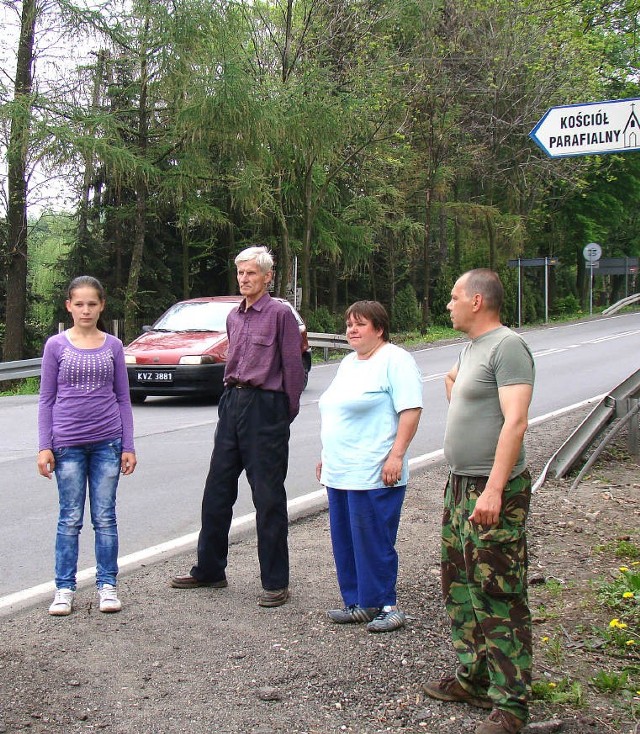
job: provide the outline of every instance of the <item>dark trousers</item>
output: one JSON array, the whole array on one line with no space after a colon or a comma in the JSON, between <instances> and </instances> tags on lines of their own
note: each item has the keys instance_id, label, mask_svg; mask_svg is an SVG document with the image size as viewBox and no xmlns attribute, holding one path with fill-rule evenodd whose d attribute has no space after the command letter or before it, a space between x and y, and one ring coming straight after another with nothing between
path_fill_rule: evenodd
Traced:
<instances>
[{"instance_id":1,"label":"dark trousers","mask_svg":"<svg viewBox=\"0 0 640 734\"><path fill-rule=\"evenodd\" d=\"M216 581L225 577L228 553L228 536L232 519L233 506L237 498L239 476L244 468L251 488L256 515L257 543L262 585L264 589L273 590L288 586L289 578L287 498L284 485L288 464L288 444L290 432L290 423L287 397L284 393L251 388L227 388L220 399L218 413L219 417L209 471L205 485L202 506L202 524L198 544L198 561L190 573L199 580Z\"/></svg>"}]
</instances>

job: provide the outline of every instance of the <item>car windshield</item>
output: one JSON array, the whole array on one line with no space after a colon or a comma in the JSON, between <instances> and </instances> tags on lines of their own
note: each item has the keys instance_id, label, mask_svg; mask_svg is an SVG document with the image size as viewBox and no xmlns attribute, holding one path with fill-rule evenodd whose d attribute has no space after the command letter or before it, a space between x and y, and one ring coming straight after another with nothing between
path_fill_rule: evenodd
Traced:
<instances>
[{"instance_id":1,"label":"car windshield","mask_svg":"<svg viewBox=\"0 0 640 734\"><path fill-rule=\"evenodd\" d=\"M237 308L238 304L234 302L198 301L200 302L187 302L177 303L164 314L153 326L154 330L181 331L211 331L222 332L226 331L226 319L228 314L232 309Z\"/></svg>"}]
</instances>

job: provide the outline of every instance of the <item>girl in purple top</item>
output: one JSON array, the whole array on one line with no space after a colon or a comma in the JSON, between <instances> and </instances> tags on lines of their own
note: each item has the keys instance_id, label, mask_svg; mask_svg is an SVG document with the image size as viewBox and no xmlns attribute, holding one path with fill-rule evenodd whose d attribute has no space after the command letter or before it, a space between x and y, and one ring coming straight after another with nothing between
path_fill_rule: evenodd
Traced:
<instances>
[{"instance_id":1,"label":"girl in purple top","mask_svg":"<svg viewBox=\"0 0 640 734\"><path fill-rule=\"evenodd\" d=\"M80 276L69 284L66 307L73 320L73 327L47 340L43 353L39 407L39 441L38 470L41 475L50 479L55 472L58 488L60 509L56 537L55 555L56 593L48 612L56 617L71 614L74 601L80 532L82 528L87 486L89 491L90 511L95 534L96 580L102 612L118 612L122 607L116 591L118 544L116 514L116 492L120 474L129 475L134 471L136 464L133 441L133 420L122 341L102 331L101 315L105 305L104 289L98 280L90 276Z\"/></svg>"}]
</instances>

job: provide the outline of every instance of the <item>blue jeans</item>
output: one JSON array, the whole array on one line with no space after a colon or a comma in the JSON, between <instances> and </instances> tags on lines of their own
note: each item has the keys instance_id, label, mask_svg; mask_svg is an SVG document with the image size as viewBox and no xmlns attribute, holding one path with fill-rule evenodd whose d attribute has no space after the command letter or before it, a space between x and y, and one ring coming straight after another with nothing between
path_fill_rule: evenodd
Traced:
<instances>
[{"instance_id":1,"label":"blue jeans","mask_svg":"<svg viewBox=\"0 0 640 734\"><path fill-rule=\"evenodd\" d=\"M120 475L122 447L120 438L100 442L62 448L54 450L55 472L58 488L60 506L55 549L55 580L57 588L75 589L79 546L79 537L83 522L86 494L88 485L91 518L95 534L96 580L98 588L105 584L115 585L118 571L118 537L116 515L116 492Z\"/></svg>"}]
</instances>

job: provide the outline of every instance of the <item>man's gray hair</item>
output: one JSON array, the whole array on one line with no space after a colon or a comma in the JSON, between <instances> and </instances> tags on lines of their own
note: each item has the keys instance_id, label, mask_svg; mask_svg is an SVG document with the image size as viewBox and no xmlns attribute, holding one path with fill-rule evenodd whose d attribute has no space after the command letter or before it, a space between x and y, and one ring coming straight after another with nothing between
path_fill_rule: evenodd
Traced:
<instances>
[{"instance_id":1,"label":"man's gray hair","mask_svg":"<svg viewBox=\"0 0 640 734\"><path fill-rule=\"evenodd\" d=\"M274 262L271 254L266 246L252 246L240 252L235 259L236 267L239 263L248 261L255 260L261 271L265 274L273 269Z\"/></svg>"}]
</instances>

